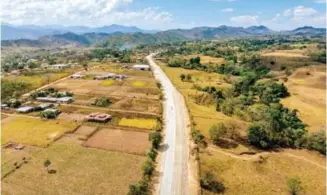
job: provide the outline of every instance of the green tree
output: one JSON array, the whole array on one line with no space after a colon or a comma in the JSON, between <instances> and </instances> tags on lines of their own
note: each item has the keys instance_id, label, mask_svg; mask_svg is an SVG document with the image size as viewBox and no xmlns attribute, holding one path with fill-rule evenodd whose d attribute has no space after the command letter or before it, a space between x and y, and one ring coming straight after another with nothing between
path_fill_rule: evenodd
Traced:
<instances>
[{"instance_id":1,"label":"green tree","mask_svg":"<svg viewBox=\"0 0 327 195\"><path fill-rule=\"evenodd\" d=\"M152 176L154 169L154 165L153 161L149 160L145 161L145 162L142 167L143 172L143 176L146 178L150 178Z\"/></svg>"},{"instance_id":2,"label":"green tree","mask_svg":"<svg viewBox=\"0 0 327 195\"><path fill-rule=\"evenodd\" d=\"M315 150L325 155L326 155L326 133L323 131L319 131L321 132L312 133L312 134L308 136L307 140L306 147L311 150Z\"/></svg>"},{"instance_id":3,"label":"green tree","mask_svg":"<svg viewBox=\"0 0 327 195\"><path fill-rule=\"evenodd\" d=\"M201 177L200 182L200 186L205 189L211 192L217 193L224 192L225 188L225 187L222 182L217 181L212 173L208 172L207 172Z\"/></svg>"},{"instance_id":4,"label":"green tree","mask_svg":"<svg viewBox=\"0 0 327 195\"><path fill-rule=\"evenodd\" d=\"M47 171L49 171L49 169L48 169L51 164L51 161L47 159L48 160L45 160L43 164L46 169L47 167Z\"/></svg>"},{"instance_id":5,"label":"green tree","mask_svg":"<svg viewBox=\"0 0 327 195\"><path fill-rule=\"evenodd\" d=\"M158 149L160 145L162 138L161 134L159 133L161 132L154 131L156 132L151 132L149 135L149 139L152 143L152 146L154 149Z\"/></svg>"},{"instance_id":6,"label":"green tree","mask_svg":"<svg viewBox=\"0 0 327 195\"><path fill-rule=\"evenodd\" d=\"M225 135L226 135L227 131L227 129L223 123L219 123L212 125L209 130L210 139L215 143L218 143L220 138Z\"/></svg>"},{"instance_id":7,"label":"green tree","mask_svg":"<svg viewBox=\"0 0 327 195\"><path fill-rule=\"evenodd\" d=\"M181 80L184 81L186 77L185 74L181 74L180 77Z\"/></svg>"},{"instance_id":8,"label":"green tree","mask_svg":"<svg viewBox=\"0 0 327 195\"><path fill-rule=\"evenodd\" d=\"M265 122L254 122L247 130L247 132L248 142L253 145L262 148L268 148L272 146L272 137L270 133L270 125Z\"/></svg>"},{"instance_id":9,"label":"green tree","mask_svg":"<svg viewBox=\"0 0 327 195\"><path fill-rule=\"evenodd\" d=\"M132 185L130 185L128 195L148 195L148 183L146 181L142 180L136 184Z\"/></svg>"}]
</instances>

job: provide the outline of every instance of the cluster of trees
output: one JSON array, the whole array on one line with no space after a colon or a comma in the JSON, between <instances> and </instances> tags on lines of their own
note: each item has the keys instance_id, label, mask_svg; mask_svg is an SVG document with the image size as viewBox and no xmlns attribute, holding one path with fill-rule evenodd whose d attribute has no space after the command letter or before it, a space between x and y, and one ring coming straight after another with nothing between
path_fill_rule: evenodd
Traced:
<instances>
[{"instance_id":1,"label":"cluster of trees","mask_svg":"<svg viewBox=\"0 0 327 195\"><path fill-rule=\"evenodd\" d=\"M216 180L213 174L209 172L205 172L203 176L201 177L200 182L200 186L205 189L211 192L216 193L221 193L225 191L225 187L223 183L219 181Z\"/></svg>"},{"instance_id":2,"label":"cluster of trees","mask_svg":"<svg viewBox=\"0 0 327 195\"><path fill-rule=\"evenodd\" d=\"M188 82L192 81L192 75L188 74L183 74L183 72L180 76L181 81L185 81Z\"/></svg>"},{"instance_id":3,"label":"cluster of trees","mask_svg":"<svg viewBox=\"0 0 327 195\"><path fill-rule=\"evenodd\" d=\"M25 82L8 80L9 79L1 79L1 99L3 103L11 98L17 98L22 94L26 92L30 89L31 85L31 84Z\"/></svg>"},{"instance_id":4,"label":"cluster of trees","mask_svg":"<svg viewBox=\"0 0 327 195\"><path fill-rule=\"evenodd\" d=\"M145 195L149 194L149 189L151 178L153 174L155 169L155 165L154 162L156 158L162 139L161 132L160 134L161 127L156 127L154 131L149 134L149 140L151 141L152 147L147 153L147 159L144 163L142 167L143 173L143 179L141 180L136 184L130 185L128 195Z\"/></svg>"},{"instance_id":5,"label":"cluster of trees","mask_svg":"<svg viewBox=\"0 0 327 195\"><path fill-rule=\"evenodd\" d=\"M118 58L120 62L125 63L127 63L132 62L131 55L132 55L132 51L130 50L121 50L109 48L100 48L92 50L88 57L90 59L97 59L102 60L107 57L111 57Z\"/></svg>"},{"instance_id":6,"label":"cluster of trees","mask_svg":"<svg viewBox=\"0 0 327 195\"><path fill-rule=\"evenodd\" d=\"M48 97L48 96L57 98L64 97L72 97L73 95L73 93L72 92L64 91L58 91L57 89L53 88L47 88L43 90L39 90L37 91L32 94L31 95L32 98L35 99L38 97Z\"/></svg>"}]
</instances>

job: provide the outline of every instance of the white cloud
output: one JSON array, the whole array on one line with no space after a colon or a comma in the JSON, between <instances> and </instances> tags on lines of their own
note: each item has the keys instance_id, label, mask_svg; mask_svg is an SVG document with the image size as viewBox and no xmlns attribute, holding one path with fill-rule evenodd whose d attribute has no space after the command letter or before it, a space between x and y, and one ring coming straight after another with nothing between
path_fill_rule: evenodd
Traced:
<instances>
[{"instance_id":1,"label":"white cloud","mask_svg":"<svg viewBox=\"0 0 327 195\"><path fill-rule=\"evenodd\" d=\"M221 10L223 12L233 12L235 10L232 8L226 8Z\"/></svg>"},{"instance_id":2,"label":"white cloud","mask_svg":"<svg viewBox=\"0 0 327 195\"><path fill-rule=\"evenodd\" d=\"M114 23L129 25L136 25L145 26L146 23L154 25L153 27L158 28L164 27L163 25L170 22L173 17L171 13L164 11L157 7L150 7L139 10L134 10L132 11L128 9L128 5L132 4L134 0L57 0L2 0L0 16L3 21L14 24L34 24L45 25L53 24L76 25L84 25L97 26L106 25Z\"/></svg>"},{"instance_id":3,"label":"white cloud","mask_svg":"<svg viewBox=\"0 0 327 195\"><path fill-rule=\"evenodd\" d=\"M326 0L312 0L316 3L326 3Z\"/></svg>"},{"instance_id":4,"label":"white cloud","mask_svg":"<svg viewBox=\"0 0 327 195\"><path fill-rule=\"evenodd\" d=\"M242 15L244 16L238 16L230 18L230 20L233 24L243 26L247 27L246 26L258 25L259 24L258 20L258 16L246 15Z\"/></svg>"},{"instance_id":5,"label":"white cloud","mask_svg":"<svg viewBox=\"0 0 327 195\"><path fill-rule=\"evenodd\" d=\"M284 10L283 12L279 13L278 13L271 19L266 21L262 21L263 24L271 27L278 30L283 29L292 29L297 27L306 25L320 27L325 27L326 19L326 13L322 13L318 11L313 8L301 6L297 6L292 8Z\"/></svg>"}]
</instances>

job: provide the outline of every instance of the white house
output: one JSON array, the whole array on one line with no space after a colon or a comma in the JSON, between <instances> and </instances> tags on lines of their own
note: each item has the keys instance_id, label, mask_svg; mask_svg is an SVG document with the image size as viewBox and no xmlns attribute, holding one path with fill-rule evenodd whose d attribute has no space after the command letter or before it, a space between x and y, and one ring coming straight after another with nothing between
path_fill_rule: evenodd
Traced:
<instances>
[{"instance_id":1,"label":"white house","mask_svg":"<svg viewBox=\"0 0 327 195\"><path fill-rule=\"evenodd\" d=\"M132 67L136 70L149 71L150 70L150 66L148 65L135 65Z\"/></svg>"}]
</instances>

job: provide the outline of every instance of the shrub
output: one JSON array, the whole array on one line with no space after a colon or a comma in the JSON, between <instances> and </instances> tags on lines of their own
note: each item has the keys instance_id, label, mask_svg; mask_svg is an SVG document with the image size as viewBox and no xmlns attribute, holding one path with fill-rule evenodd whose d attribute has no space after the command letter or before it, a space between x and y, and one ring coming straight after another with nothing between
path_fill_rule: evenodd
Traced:
<instances>
[{"instance_id":1,"label":"shrub","mask_svg":"<svg viewBox=\"0 0 327 195\"><path fill-rule=\"evenodd\" d=\"M21 102L19 100L15 99L11 99L7 102L5 103L9 106L7 107L16 108L17 108L21 106Z\"/></svg>"},{"instance_id":2,"label":"shrub","mask_svg":"<svg viewBox=\"0 0 327 195\"><path fill-rule=\"evenodd\" d=\"M291 194L294 195L299 195L302 190L303 192L303 188L300 180L298 177L292 177L294 178L290 178L287 182L287 184L289 188Z\"/></svg>"},{"instance_id":3,"label":"shrub","mask_svg":"<svg viewBox=\"0 0 327 195\"><path fill-rule=\"evenodd\" d=\"M157 155L157 151L152 148L153 149L150 149L147 153L147 157L153 161L154 161Z\"/></svg>"},{"instance_id":4,"label":"shrub","mask_svg":"<svg viewBox=\"0 0 327 195\"><path fill-rule=\"evenodd\" d=\"M147 182L143 180L139 181L137 184L131 185L129 186L129 190L128 195L147 195L148 193L148 187L149 187Z\"/></svg>"},{"instance_id":5,"label":"shrub","mask_svg":"<svg viewBox=\"0 0 327 195\"><path fill-rule=\"evenodd\" d=\"M196 131L192 131L191 135L193 139L195 142L195 143L199 144L203 143L204 139L204 137L199 130L194 130Z\"/></svg>"},{"instance_id":6,"label":"shrub","mask_svg":"<svg viewBox=\"0 0 327 195\"><path fill-rule=\"evenodd\" d=\"M157 132L158 131L154 132L151 132L149 135L149 139L152 143L152 147L155 149L158 149L160 145L162 138L161 134L159 133L161 132Z\"/></svg>"},{"instance_id":7,"label":"shrub","mask_svg":"<svg viewBox=\"0 0 327 195\"><path fill-rule=\"evenodd\" d=\"M264 122L259 122L251 125L247 130L247 132L248 142L253 145L264 149L268 148L272 146L272 142L271 137L269 130L270 129L269 124L268 124Z\"/></svg>"},{"instance_id":8,"label":"shrub","mask_svg":"<svg viewBox=\"0 0 327 195\"><path fill-rule=\"evenodd\" d=\"M95 106L102 107L107 107L111 105L111 102L109 98L103 97L105 98L96 99L94 103Z\"/></svg>"},{"instance_id":9,"label":"shrub","mask_svg":"<svg viewBox=\"0 0 327 195\"><path fill-rule=\"evenodd\" d=\"M217 193L224 192L225 188L222 182L215 180L214 175L208 172L206 172L202 178L200 180L200 186L205 189L211 192Z\"/></svg>"},{"instance_id":10,"label":"shrub","mask_svg":"<svg viewBox=\"0 0 327 195\"><path fill-rule=\"evenodd\" d=\"M315 150L325 155L326 155L326 133L323 131L319 132L313 133L312 134L308 136L307 140L306 147L311 150Z\"/></svg>"},{"instance_id":11,"label":"shrub","mask_svg":"<svg viewBox=\"0 0 327 195\"><path fill-rule=\"evenodd\" d=\"M214 143L218 143L220 138L226 134L227 132L227 130L224 124L223 123L219 123L217 124L216 124L210 127L209 132L210 138Z\"/></svg>"},{"instance_id":12,"label":"shrub","mask_svg":"<svg viewBox=\"0 0 327 195\"><path fill-rule=\"evenodd\" d=\"M50 110L46 110L46 111L41 112L41 117L47 119L52 119L56 118L57 114L58 113Z\"/></svg>"},{"instance_id":13,"label":"shrub","mask_svg":"<svg viewBox=\"0 0 327 195\"><path fill-rule=\"evenodd\" d=\"M173 57L175 58L170 58L168 61L168 66L171 67L180 67L184 66L186 62L185 59L181 58Z\"/></svg>"},{"instance_id":14,"label":"shrub","mask_svg":"<svg viewBox=\"0 0 327 195\"><path fill-rule=\"evenodd\" d=\"M181 80L184 81L186 77L185 74L181 74L180 77Z\"/></svg>"},{"instance_id":15,"label":"shrub","mask_svg":"<svg viewBox=\"0 0 327 195\"><path fill-rule=\"evenodd\" d=\"M142 167L143 172L143 176L146 178L150 178L151 177L154 170L154 165L153 161L149 160L145 161L145 162Z\"/></svg>"}]
</instances>

